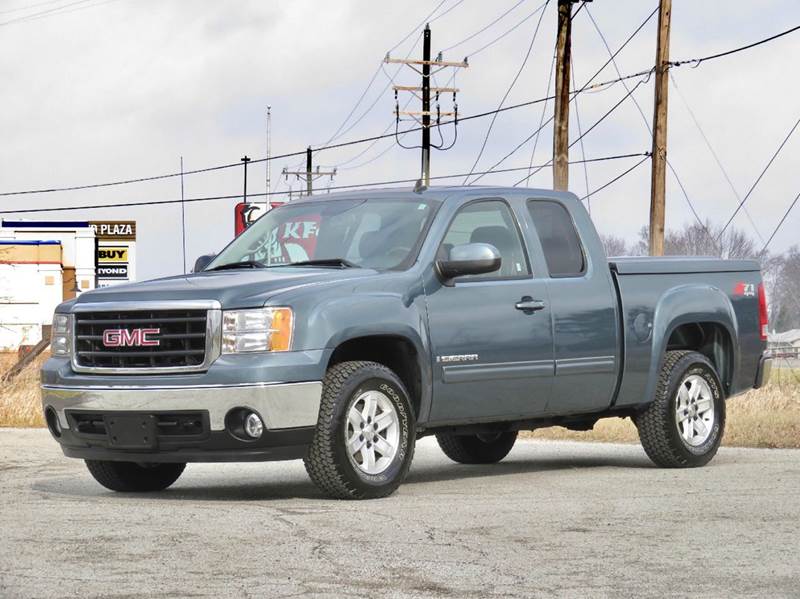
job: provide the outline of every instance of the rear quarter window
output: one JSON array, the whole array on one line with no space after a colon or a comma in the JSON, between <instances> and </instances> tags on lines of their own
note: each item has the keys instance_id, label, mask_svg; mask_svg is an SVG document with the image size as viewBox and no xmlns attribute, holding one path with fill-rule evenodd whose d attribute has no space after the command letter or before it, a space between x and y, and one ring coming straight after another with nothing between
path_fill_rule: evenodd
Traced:
<instances>
[{"instance_id":1,"label":"rear quarter window","mask_svg":"<svg viewBox=\"0 0 800 599\"><path fill-rule=\"evenodd\" d=\"M586 270L586 263L585 256L581 242L570 215L566 208L558 202L543 200L530 200L527 204L542 246L550 277L571 277L582 276Z\"/></svg>"}]
</instances>

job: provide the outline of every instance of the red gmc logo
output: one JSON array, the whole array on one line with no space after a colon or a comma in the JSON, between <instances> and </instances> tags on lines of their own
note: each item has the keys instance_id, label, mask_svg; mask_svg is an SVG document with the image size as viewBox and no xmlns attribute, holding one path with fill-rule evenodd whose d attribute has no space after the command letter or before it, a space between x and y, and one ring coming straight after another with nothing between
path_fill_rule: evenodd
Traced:
<instances>
[{"instance_id":1,"label":"red gmc logo","mask_svg":"<svg viewBox=\"0 0 800 599\"><path fill-rule=\"evenodd\" d=\"M160 334L160 328L142 328L140 329L108 329L103 331L103 345L106 347L147 347L160 345L160 340L149 338L149 336Z\"/></svg>"}]
</instances>

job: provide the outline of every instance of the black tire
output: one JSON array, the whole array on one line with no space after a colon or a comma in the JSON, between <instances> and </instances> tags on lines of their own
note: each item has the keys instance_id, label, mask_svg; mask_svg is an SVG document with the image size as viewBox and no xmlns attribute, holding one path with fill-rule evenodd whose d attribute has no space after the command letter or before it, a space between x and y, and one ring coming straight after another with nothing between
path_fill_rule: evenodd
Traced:
<instances>
[{"instance_id":1,"label":"black tire","mask_svg":"<svg viewBox=\"0 0 800 599\"><path fill-rule=\"evenodd\" d=\"M725 424L725 400L722 388L714 366L705 356L696 352L686 351L668 351L664 358L653 401L645 410L634 418L642 445L649 458L658 466L674 468L703 466L709 462L717 452L722 440ZM702 444L694 446L687 442L680 433L676 411L677 396L681 384L691 375L698 375L708 384L713 401L713 411L714 419L710 435Z\"/></svg>"},{"instance_id":2,"label":"black tire","mask_svg":"<svg viewBox=\"0 0 800 599\"><path fill-rule=\"evenodd\" d=\"M436 438L440 447L447 457L456 462L466 464L487 464L496 463L506 457L513 447L518 435L518 431L510 431L487 435L459 435L447 433L437 433Z\"/></svg>"},{"instance_id":3,"label":"black tire","mask_svg":"<svg viewBox=\"0 0 800 599\"><path fill-rule=\"evenodd\" d=\"M331 498L344 499L367 499L385 497L394 492L407 475L413 457L416 435L415 417L409 395L400 379L389 369L380 364L366 361L351 361L337 364L329 369L324 379L320 410L315 436L304 460L305 467L311 479L320 490ZM375 474L369 474L361 470L350 456L345 441L350 407L364 393L372 390L380 391L391 403L396 413L399 435L395 455L382 472Z\"/></svg>"},{"instance_id":4,"label":"black tire","mask_svg":"<svg viewBox=\"0 0 800 599\"><path fill-rule=\"evenodd\" d=\"M186 463L139 464L131 462L84 460L89 471L98 483L111 490L119 492L151 492L164 490L177 481L186 467Z\"/></svg>"}]
</instances>

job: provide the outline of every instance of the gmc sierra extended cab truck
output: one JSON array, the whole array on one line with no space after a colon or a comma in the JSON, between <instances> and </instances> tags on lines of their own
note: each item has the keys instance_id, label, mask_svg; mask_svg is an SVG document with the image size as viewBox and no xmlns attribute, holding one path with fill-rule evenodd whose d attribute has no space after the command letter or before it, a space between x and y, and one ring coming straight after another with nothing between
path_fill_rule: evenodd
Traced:
<instances>
[{"instance_id":1,"label":"gmc sierra extended cab truck","mask_svg":"<svg viewBox=\"0 0 800 599\"><path fill-rule=\"evenodd\" d=\"M162 490L177 480L187 463L302 459L311 478L326 495L338 498L373 498L391 494L407 475L417 438L433 434L449 459L469 464L498 462L510 452L519 431L556 425L586 431L603 417L631 417L648 456L661 467L697 467L713 458L724 434L726 398L763 385L772 365L765 351L767 323L765 298L758 263L700 258L607 258L587 212L575 195L542 190L464 187L334 194L292 202L267 213L214 257L200 257L192 274L86 292L56 308L51 356L42 369L43 407L49 429L66 456L83 459L96 480L109 489L126 492Z\"/></svg>"}]
</instances>

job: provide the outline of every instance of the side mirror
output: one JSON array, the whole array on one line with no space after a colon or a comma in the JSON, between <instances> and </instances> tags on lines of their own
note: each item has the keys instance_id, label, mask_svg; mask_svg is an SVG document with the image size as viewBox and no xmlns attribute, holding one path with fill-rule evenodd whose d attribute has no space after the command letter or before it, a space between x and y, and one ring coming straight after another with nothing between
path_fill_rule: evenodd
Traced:
<instances>
[{"instance_id":1,"label":"side mirror","mask_svg":"<svg viewBox=\"0 0 800 599\"><path fill-rule=\"evenodd\" d=\"M460 276L484 274L494 272L500 269L502 260L498 250L492 245L484 243L470 243L453 247L450 251L449 257L445 260L437 260L436 265L437 270L444 282Z\"/></svg>"},{"instance_id":2,"label":"side mirror","mask_svg":"<svg viewBox=\"0 0 800 599\"><path fill-rule=\"evenodd\" d=\"M205 254L207 255L202 255L196 259L192 272L197 273L203 271L208 264L216 257L216 254Z\"/></svg>"}]
</instances>

